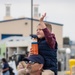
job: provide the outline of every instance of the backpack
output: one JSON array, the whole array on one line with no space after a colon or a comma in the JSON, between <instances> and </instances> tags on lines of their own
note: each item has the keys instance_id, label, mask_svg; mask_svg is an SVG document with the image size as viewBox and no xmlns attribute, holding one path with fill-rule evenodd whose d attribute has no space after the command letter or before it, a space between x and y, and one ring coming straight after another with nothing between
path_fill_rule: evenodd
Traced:
<instances>
[{"instance_id":1,"label":"backpack","mask_svg":"<svg viewBox=\"0 0 75 75\"><path fill-rule=\"evenodd\" d=\"M9 69L10 75L15 75L13 71L13 68L9 66Z\"/></svg>"}]
</instances>

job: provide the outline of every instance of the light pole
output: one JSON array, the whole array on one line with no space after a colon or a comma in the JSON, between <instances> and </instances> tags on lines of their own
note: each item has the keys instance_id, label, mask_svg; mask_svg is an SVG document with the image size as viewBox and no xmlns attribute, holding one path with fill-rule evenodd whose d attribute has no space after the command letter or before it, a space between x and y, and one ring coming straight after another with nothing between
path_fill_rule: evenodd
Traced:
<instances>
[{"instance_id":1,"label":"light pole","mask_svg":"<svg viewBox=\"0 0 75 75\"><path fill-rule=\"evenodd\" d=\"M69 60L71 51L70 48L66 48L66 70L69 70Z\"/></svg>"},{"instance_id":2,"label":"light pole","mask_svg":"<svg viewBox=\"0 0 75 75\"><path fill-rule=\"evenodd\" d=\"M33 33L33 0L31 0L31 36Z\"/></svg>"}]
</instances>

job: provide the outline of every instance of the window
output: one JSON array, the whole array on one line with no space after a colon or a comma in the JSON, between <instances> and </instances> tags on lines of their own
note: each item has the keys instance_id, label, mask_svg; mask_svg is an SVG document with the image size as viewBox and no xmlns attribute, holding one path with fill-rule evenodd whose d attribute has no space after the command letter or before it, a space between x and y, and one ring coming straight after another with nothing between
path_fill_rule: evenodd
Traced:
<instances>
[{"instance_id":1,"label":"window","mask_svg":"<svg viewBox=\"0 0 75 75\"><path fill-rule=\"evenodd\" d=\"M38 11L38 8L36 7L35 6L34 10L37 14Z\"/></svg>"},{"instance_id":2,"label":"window","mask_svg":"<svg viewBox=\"0 0 75 75\"><path fill-rule=\"evenodd\" d=\"M34 16L38 16L38 7L34 7Z\"/></svg>"},{"instance_id":3,"label":"window","mask_svg":"<svg viewBox=\"0 0 75 75\"><path fill-rule=\"evenodd\" d=\"M10 16L10 7L8 5L6 8L6 16Z\"/></svg>"}]
</instances>

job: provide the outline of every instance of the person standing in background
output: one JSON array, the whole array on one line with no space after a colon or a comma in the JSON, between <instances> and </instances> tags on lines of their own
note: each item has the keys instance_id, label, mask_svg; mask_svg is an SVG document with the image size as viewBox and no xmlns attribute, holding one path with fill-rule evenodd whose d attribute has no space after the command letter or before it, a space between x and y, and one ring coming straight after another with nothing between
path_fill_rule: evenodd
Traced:
<instances>
[{"instance_id":1,"label":"person standing in background","mask_svg":"<svg viewBox=\"0 0 75 75\"><path fill-rule=\"evenodd\" d=\"M8 62L7 62L5 58L2 58L3 67L2 68L2 74L5 75L10 75Z\"/></svg>"}]
</instances>

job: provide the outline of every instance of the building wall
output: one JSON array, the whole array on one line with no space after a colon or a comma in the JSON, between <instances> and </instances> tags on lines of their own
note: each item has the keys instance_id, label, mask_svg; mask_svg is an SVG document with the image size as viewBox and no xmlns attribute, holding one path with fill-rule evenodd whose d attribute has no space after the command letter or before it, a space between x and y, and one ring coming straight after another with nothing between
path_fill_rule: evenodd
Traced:
<instances>
[{"instance_id":1,"label":"building wall","mask_svg":"<svg viewBox=\"0 0 75 75\"><path fill-rule=\"evenodd\" d=\"M1 20L0 25L0 41L1 39L1 34L22 34L24 36L29 36L31 33L31 20L27 19L20 19L16 20L12 19L14 20L10 20L4 21L2 22ZM59 48L62 48L63 46L63 39L62 34L63 30L63 26L56 24L52 24L53 32L55 34L58 44ZM39 24L39 21L34 20L33 23L33 34L36 34L37 25Z\"/></svg>"},{"instance_id":2,"label":"building wall","mask_svg":"<svg viewBox=\"0 0 75 75\"><path fill-rule=\"evenodd\" d=\"M59 25L56 25L52 24L52 28L54 28L52 30L56 37L57 43L58 41L58 46L59 48L63 48L63 27Z\"/></svg>"},{"instance_id":3,"label":"building wall","mask_svg":"<svg viewBox=\"0 0 75 75\"><path fill-rule=\"evenodd\" d=\"M25 37L27 35L30 33L30 26L29 26L31 24L25 25L25 20L7 21L7 22L0 23L0 34L23 34ZM25 32L27 32L25 33ZM26 34L26 33L28 33Z\"/></svg>"}]
</instances>

